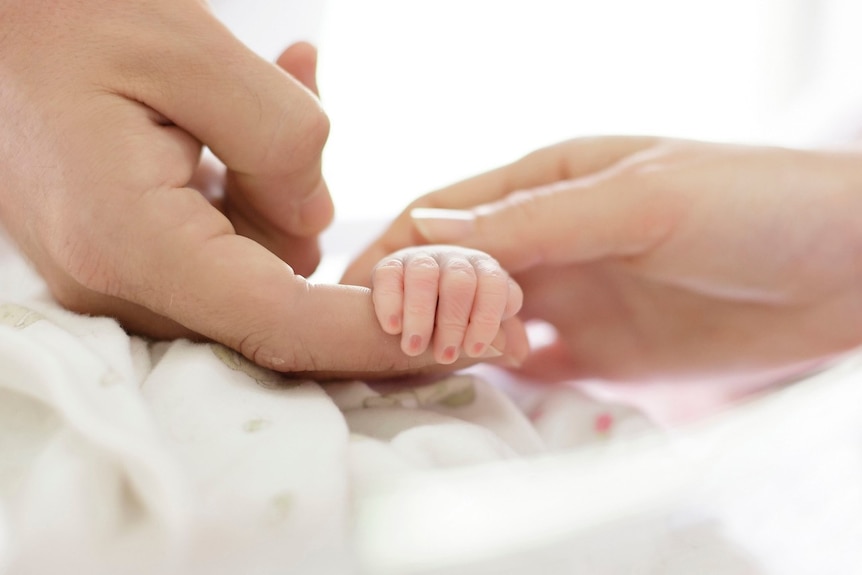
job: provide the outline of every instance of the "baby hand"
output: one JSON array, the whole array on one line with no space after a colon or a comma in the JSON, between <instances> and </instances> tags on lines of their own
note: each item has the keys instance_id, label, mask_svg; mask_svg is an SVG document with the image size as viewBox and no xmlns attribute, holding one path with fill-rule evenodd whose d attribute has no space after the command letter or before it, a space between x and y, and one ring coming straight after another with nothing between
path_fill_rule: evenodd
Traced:
<instances>
[{"instance_id":1,"label":"baby hand","mask_svg":"<svg viewBox=\"0 0 862 575\"><path fill-rule=\"evenodd\" d=\"M383 331L394 335L401 334L401 349L409 356L420 355L432 343L435 360L443 364L450 364L457 360L462 350L470 358L497 356L501 353L492 346L502 321L513 316L520 310L523 300L522 290L494 258L480 251L451 246L424 246L400 250L381 260L372 272L372 297L376 315Z\"/></svg>"}]
</instances>

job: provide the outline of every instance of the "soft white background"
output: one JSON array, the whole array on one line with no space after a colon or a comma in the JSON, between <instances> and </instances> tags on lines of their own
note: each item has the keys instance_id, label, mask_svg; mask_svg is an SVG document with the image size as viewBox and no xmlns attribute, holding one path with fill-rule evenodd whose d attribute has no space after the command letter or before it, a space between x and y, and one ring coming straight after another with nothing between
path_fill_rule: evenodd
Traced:
<instances>
[{"instance_id":1,"label":"soft white background","mask_svg":"<svg viewBox=\"0 0 862 575\"><path fill-rule=\"evenodd\" d=\"M534 149L570 137L608 133L645 133L703 139L794 144L818 142L855 130L862 98L862 2L851 0L333 0L212 0L217 11L241 38L267 58L274 58L284 45L299 38L320 44L320 83L324 105L333 123L324 169L336 202L337 227L325 236L326 247L354 250L364 243L367 225L352 225L357 220L386 220L419 194L513 160Z\"/></svg>"},{"instance_id":2,"label":"soft white background","mask_svg":"<svg viewBox=\"0 0 862 575\"><path fill-rule=\"evenodd\" d=\"M325 166L342 220L393 213L418 194L509 161L537 147L575 136L603 133L648 133L686 137L754 142L806 142L831 132L856 101L862 104L862 2L854 0L331 0L322 31L321 83L324 103L334 123Z\"/></svg>"}]
</instances>

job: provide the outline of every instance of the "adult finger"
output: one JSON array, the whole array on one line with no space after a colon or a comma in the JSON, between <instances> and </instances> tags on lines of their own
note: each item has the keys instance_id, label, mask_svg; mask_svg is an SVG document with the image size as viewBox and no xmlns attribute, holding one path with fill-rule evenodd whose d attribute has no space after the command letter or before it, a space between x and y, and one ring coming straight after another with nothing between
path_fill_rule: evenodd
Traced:
<instances>
[{"instance_id":1,"label":"adult finger","mask_svg":"<svg viewBox=\"0 0 862 575\"><path fill-rule=\"evenodd\" d=\"M287 72L318 97L320 96L317 80L317 71L318 53L316 47L307 42L298 42L288 47L277 59L277 65Z\"/></svg>"},{"instance_id":2,"label":"adult finger","mask_svg":"<svg viewBox=\"0 0 862 575\"><path fill-rule=\"evenodd\" d=\"M678 211L650 195L651 189L643 187L636 177L626 172L609 172L600 177L566 181L511 194L503 199L468 210L458 211L452 220L445 219L447 215L424 220L417 218L415 223L427 240L436 243L456 243L492 254L510 273L543 264L555 265L598 260L610 256L633 256L644 252L669 234L678 218Z\"/></svg>"},{"instance_id":3,"label":"adult finger","mask_svg":"<svg viewBox=\"0 0 862 575\"><path fill-rule=\"evenodd\" d=\"M183 335L183 329L223 343L262 365L290 372L329 372L404 373L437 365L429 352L409 360L401 350L399 337L385 334L374 318L370 291L339 286L335 291L312 286L272 253L250 239L235 234L230 222L195 189L176 186L189 179L197 162L198 146L182 130L152 121L145 109L108 96L105 102L92 103L86 117L98 117L104 121L93 129L116 129L128 138L97 137L91 145L72 148L82 155L74 165L101 167L94 175L92 168L70 173L71 183L91 193L60 195L52 211L68 216L46 221L50 258L37 258L56 262L70 280L63 283L66 301L76 296L83 311L105 311L120 318L126 326L159 335ZM502 334L524 356L517 334ZM85 186L92 176L102 185L89 189Z\"/></svg>"},{"instance_id":4,"label":"adult finger","mask_svg":"<svg viewBox=\"0 0 862 575\"><path fill-rule=\"evenodd\" d=\"M231 233L228 221L197 192L188 188L155 190L137 199L135 218L122 222L126 238L148 248L130 252L122 241L101 251L106 260L116 264L111 273L121 274L123 281L80 266L76 280L93 291L137 304L188 329L236 349L260 365L287 372L365 373L381 375L430 369L436 362L430 351L410 359L401 350L399 337L385 333L375 319L370 290L345 286L315 286L296 276L284 262L251 240ZM503 351L511 350L516 359L524 359L524 346L516 327L513 335L503 332ZM88 282L87 278L103 277L100 283Z\"/></svg>"},{"instance_id":5,"label":"adult finger","mask_svg":"<svg viewBox=\"0 0 862 575\"><path fill-rule=\"evenodd\" d=\"M182 8L152 17L173 20L141 27L142 33L129 41L142 43L137 61L123 63L129 79L124 94L148 105L207 145L231 171L231 183L256 206L258 212L277 214L284 232L301 237L315 237L329 222L332 215L319 207L319 197L328 195L321 173L320 157L329 129L328 120L313 93L285 71L257 56L237 39L201 5L199 9ZM173 36L171 43L149 36L166 28L186 30L183 36Z\"/></svg>"},{"instance_id":6,"label":"adult finger","mask_svg":"<svg viewBox=\"0 0 862 575\"><path fill-rule=\"evenodd\" d=\"M372 245L352 262L343 276L343 282L367 285L367 275L374 263L387 254L407 246L438 242L439 238L448 237L443 243L462 243L458 235L467 235L472 230L474 215L471 210L478 206L499 201L520 190L526 190L601 173L618 163L659 143L660 139L651 137L599 137L577 139L559 143L536 151L513 163L430 193L414 201ZM435 237L425 236L432 226ZM420 221L427 224L421 230L416 224Z\"/></svg>"},{"instance_id":7,"label":"adult finger","mask_svg":"<svg viewBox=\"0 0 862 575\"><path fill-rule=\"evenodd\" d=\"M225 212L238 232L257 241L291 264L298 273L309 275L321 260L317 235L331 220L335 211L325 180L320 179L317 188L301 206L306 223L313 224L305 233L296 233L290 226L292 211L296 209L286 194L270 195L248 194L241 182L243 175L229 169L227 177ZM316 77L317 51L311 44L300 42L287 47L276 63L284 70L314 93L318 93Z\"/></svg>"},{"instance_id":8,"label":"adult finger","mask_svg":"<svg viewBox=\"0 0 862 575\"><path fill-rule=\"evenodd\" d=\"M308 324L322 328L303 332L302 342L305 349L316 350L317 356L307 362L309 373L297 373L298 378L305 375L319 379L343 379L348 378L377 379L424 373L447 372L474 364L477 360L463 357L451 365L440 365L434 360L431 348L415 358L407 356L401 350L399 336L386 334L377 323L367 288L333 285L317 285L310 289L305 308L315 320ZM491 345L504 353L491 362L509 366L520 365L529 354L529 345L523 324L516 316L503 322L500 330ZM339 350L326 361L319 361L326 350ZM497 354L485 354L490 358ZM366 329L372 324L375 329ZM339 329L331 329L334 324Z\"/></svg>"},{"instance_id":9,"label":"adult finger","mask_svg":"<svg viewBox=\"0 0 862 575\"><path fill-rule=\"evenodd\" d=\"M510 164L427 194L412 204L411 209L423 207L446 209L464 209L499 200L515 191L535 188L562 181L585 177L600 172L633 155L657 144L660 140L654 137L639 137L608 136L604 137L582 138L566 141L537 150Z\"/></svg>"}]
</instances>

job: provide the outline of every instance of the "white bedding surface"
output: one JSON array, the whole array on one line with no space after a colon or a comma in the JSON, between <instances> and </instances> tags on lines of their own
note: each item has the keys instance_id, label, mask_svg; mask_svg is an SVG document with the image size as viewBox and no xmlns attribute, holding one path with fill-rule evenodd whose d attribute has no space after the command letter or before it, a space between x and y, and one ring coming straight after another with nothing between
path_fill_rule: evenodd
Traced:
<instances>
[{"instance_id":1,"label":"white bedding surface","mask_svg":"<svg viewBox=\"0 0 862 575\"><path fill-rule=\"evenodd\" d=\"M478 369L422 386L371 387L359 381L328 385L293 381L258 368L219 345L151 341L126 335L112 319L77 316L58 308L8 243L0 240L0 562L4 573L456 573L773 574L862 572L862 363L856 357L805 381L775 389L714 416L680 428L661 428L633 408L588 398L573 385L537 386L493 369Z\"/></svg>"}]
</instances>

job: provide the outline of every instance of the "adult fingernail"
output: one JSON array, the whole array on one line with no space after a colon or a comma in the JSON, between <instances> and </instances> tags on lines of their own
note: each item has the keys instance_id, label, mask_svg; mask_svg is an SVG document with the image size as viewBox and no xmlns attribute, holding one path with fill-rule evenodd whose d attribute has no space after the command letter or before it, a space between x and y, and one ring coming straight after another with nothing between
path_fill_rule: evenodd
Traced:
<instances>
[{"instance_id":1,"label":"adult fingernail","mask_svg":"<svg viewBox=\"0 0 862 575\"><path fill-rule=\"evenodd\" d=\"M504 355L503 351L502 351L497 348L493 346L488 346L486 350L480 355L478 357L485 359L495 358L500 357Z\"/></svg>"},{"instance_id":2,"label":"adult fingernail","mask_svg":"<svg viewBox=\"0 0 862 575\"><path fill-rule=\"evenodd\" d=\"M463 238L471 234L475 228L475 215L470 210L462 210L427 208L415 208L410 211L410 216L418 232L428 241L433 243L450 242Z\"/></svg>"},{"instance_id":3,"label":"adult fingernail","mask_svg":"<svg viewBox=\"0 0 862 575\"><path fill-rule=\"evenodd\" d=\"M483 354L478 357L481 359L495 359L494 364L510 368L517 368L521 366L522 361L515 357L506 354L499 349L493 346L489 346Z\"/></svg>"}]
</instances>

